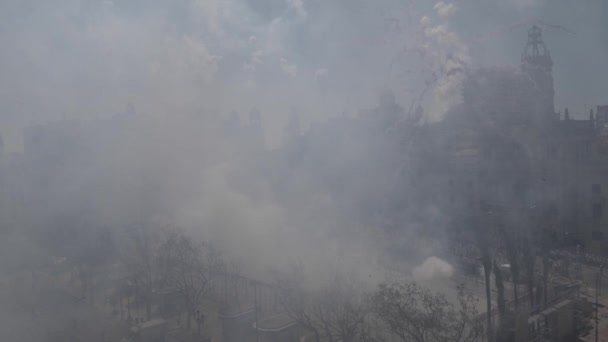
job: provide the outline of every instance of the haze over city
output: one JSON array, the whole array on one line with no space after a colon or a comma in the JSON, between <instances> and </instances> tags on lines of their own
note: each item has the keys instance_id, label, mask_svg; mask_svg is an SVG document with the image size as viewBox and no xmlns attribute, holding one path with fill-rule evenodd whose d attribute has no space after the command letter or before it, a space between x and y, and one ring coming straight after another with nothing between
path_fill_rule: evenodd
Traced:
<instances>
[{"instance_id":1,"label":"haze over city","mask_svg":"<svg viewBox=\"0 0 608 342\"><path fill-rule=\"evenodd\" d=\"M608 2L597 0L583 2L537 0L477 1L353 0L57 0L0 0L0 257L0 339L8 341L446 341L608 341L608 322L604 317L603 269L608 251L606 203L608 188Z\"/></svg>"}]
</instances>

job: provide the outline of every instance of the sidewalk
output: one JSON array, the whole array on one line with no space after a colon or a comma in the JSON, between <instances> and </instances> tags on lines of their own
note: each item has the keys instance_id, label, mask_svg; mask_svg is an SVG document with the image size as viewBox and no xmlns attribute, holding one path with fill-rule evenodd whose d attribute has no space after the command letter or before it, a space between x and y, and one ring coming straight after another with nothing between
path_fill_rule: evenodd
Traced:
<instances>
[{"instance_id":1,"label":"sidewalk","mask_svg":"<svg viewBox=\"0 0 608 342\"><path fill-rule=\"evenodd\" d=\"M598 301L599 305L598 312L599 319L598 342L608 342L608 293L603 292ZM589 342L595 342L595 313L593 313L590 321L591 329L588 334L580 339L580 341ZM595 293L596 289L589 287L582 287L581 290L581 297L586 298L592 303L595 309Z\"/></svg>"}]
</instances>

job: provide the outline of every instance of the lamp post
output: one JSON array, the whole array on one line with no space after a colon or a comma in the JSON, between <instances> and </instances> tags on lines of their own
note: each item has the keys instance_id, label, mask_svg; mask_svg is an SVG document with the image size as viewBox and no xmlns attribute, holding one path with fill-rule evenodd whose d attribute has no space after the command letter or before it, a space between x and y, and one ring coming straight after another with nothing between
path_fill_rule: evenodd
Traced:
<instances>
[{"instance_id":1,"label":"lamp post","mask_svg":"<svg viewBox=\"0 0 608 342\"><path fill-rule=\"evenodd\" d=\"M201 311L199 308L197 308L194 313L194 317L196 322L197 322L197 331L199 337L201 334L201 326L204 322L205 318L205 316Z\"/></svg>"},{"instance_id":2,"label":"lamp post","mask_svg":"<svg viewBox=\"0 0 608 342\"><path fill-rule=\"evenodd\" d=\"M596 278L596 282L595 303L595 342L598 342L599 324L599 314L598 316L599 310L598 300L599 290L599 286L600 280L599 282L600 277L599 273L597 273Z\"/></svg>"},{"instance_id":3,"label":"lamp post","mask_svg":"<svg viewBox=\"0 0 608 342\"><path fill-rule=\"evenodd\" d=\"M605 264L602 264L599 269L599 271L596 276L596 283L595 304L595 342L598 342L599 328L599 297L601 294L601 281L604 265Z\"/></svg>"},{"instance_id":4,"label":"lamp post","mask_svg":"<svg viewBox=\"0 0 608 342\"><path fill-rule=\"evenodd\" d=\"M605 264L601 264L599 269L598 282L597 287L598 285L598 293L600 297L602 294L602 285L603 269L605 266Z\"/></svg>"},{"instance_id":5,"label":"lamp post","mask_svg":"<svg viewBox=\"0 0 608 342\"><path fill-rule=\"evenodd\" d=\"M254 310L255 320L255 324L256 330L255 328L256 338L256 342L259 342L259 333L258 320L257 293L257 281L253 281L254 295Z\"/></svg>"}]
</instances>

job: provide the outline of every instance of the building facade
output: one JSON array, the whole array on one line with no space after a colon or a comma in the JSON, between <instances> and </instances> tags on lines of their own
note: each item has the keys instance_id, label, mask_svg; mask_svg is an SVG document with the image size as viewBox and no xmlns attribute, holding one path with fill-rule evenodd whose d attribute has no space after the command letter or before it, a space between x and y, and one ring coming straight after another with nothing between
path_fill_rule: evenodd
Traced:
<instances>
[{"instance_id":1,"label":"building facade","mask_svg":"<svg viewBox=\"0 0 608 342\"><path fill-rule=\"evenodd\" d=\"M570 114L567 108L563 114L555 111L551 55L543 41L541 29L535 26L528 33L528 41L522 53L521 68L493 68L477 70L471 73L463 85L463 103L451 110L446 119L436 125L437 154L443 154L446 161L441 193L447 194L438 202L455 222L466 216L500 212L502 221L515 236L535 236L554 247L565 248L597 254L608 254L608 221L605 208L608 181L608 106L599 106L584 119Z\"/></svg>"}]
</instances>

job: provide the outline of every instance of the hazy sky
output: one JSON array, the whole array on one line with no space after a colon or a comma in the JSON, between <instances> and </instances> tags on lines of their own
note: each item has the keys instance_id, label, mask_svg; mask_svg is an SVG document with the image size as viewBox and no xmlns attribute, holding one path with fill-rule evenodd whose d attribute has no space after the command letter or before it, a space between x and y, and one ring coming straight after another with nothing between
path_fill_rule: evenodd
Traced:
<instances>
[{"instance_id":1,"label":"hazy sky","mask_svg":"<svg viewBox=\"0 0 608 342\"><path fill-rule=\"evenodd\" d=\"M1 0L0 5L0 104L0 131L10 149L18 150L21 145L21 127L36 122L68 118L103 117L120 111L131 101L142 115L162 115L181 110L223 114L235 109L245 112L255 105L262 111L271 140L276 140L291 109L296 108L306 123L345 111L354 112L359 108L371 107L384 87L391 86L401 101L407 101L419 87L425 76L417 71L429 60L441 61L446 55L456 54L470 65L518 64L529 24L535 20L566 27L575 34L546 27L545 38L555 62L556 108L561 111L567 104L573 113L608 101L605 83L608 78L608 3L602 0L520 0L498 1L465 0L440 2L423 0L166 0ZM429 114L436 119L457 94L454 80L441 85L434 95L430 94ZM424 51L423 59L412 51Z\"/></svg>"}]
</instances>

